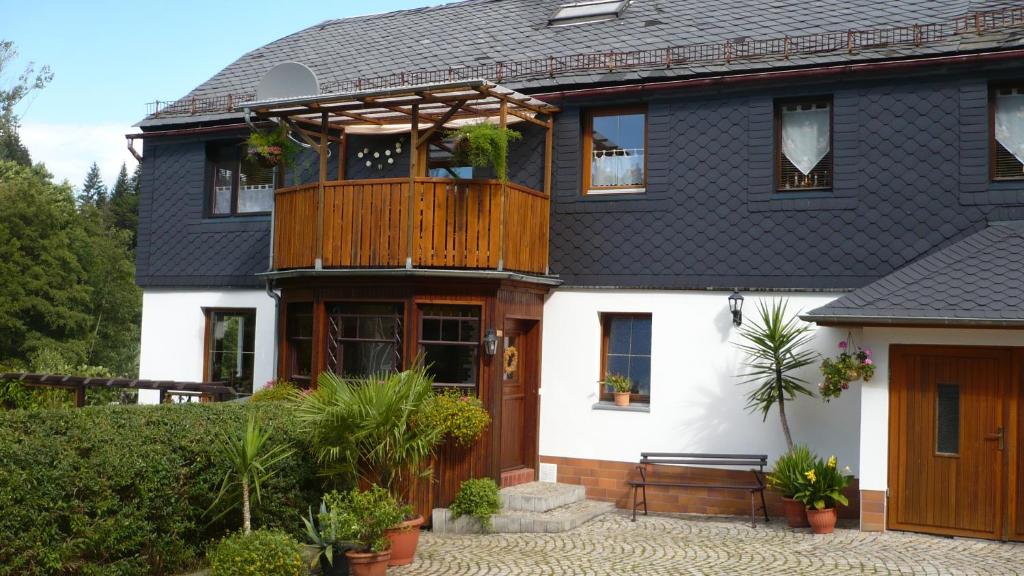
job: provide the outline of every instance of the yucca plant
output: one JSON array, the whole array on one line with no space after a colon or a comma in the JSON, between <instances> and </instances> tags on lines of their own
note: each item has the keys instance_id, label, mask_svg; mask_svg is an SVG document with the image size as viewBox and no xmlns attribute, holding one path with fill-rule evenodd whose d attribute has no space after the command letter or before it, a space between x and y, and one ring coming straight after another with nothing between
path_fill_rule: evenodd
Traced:
<instances>
[{"instance_id":1,"label":"yucca plant","mask_svg":"<svg viewBox=\"0 0 1024 576\"><path fill-rule=\"evenodd\" d=\"M784 498L793 498L796 493L801 490L806 471L815 465L817 457L806 445L798 444L777 459L772 470L767 476L768 485L780 492Z\"/></svg>"},{"instance_id":2,"label":"yucca plant","mask_svg":"<svg viewBox=\"0 0 1024 576\"><path fill-rule=\"evenodd\" d=\"M219 492L208 512L227 500L236 501L240 497L243 519L243 532L248 535L251 531L251 519L250 496L254 493L258 504L261 497L261 484L277 472L280 462L292 455L293 450L286 445L269 446L270 432L262 430L254 416L250 415L245 429L241 435L233 436L225 434L218 446L218 454L227 463L229 468L225 475ZM230 511L237 504L231 504L213 519L219 518Z\"/></svg>"},{"instance_id":3,"label":"yucca plant","mask_svg":"<svg viewBox=\"0 0 1024 576\"><path fill-rule=\"evenodd\" d=\"M364 380L347 380L330 373L319 376L317 389L298 398L297 415L300 428L307 434L316 457L326 475L346 475L349 479L382 486L398 499L403 500L414 478L430 476L429 462L444 432L425 417L435 399L432 381L422 366L407 371L371 377Z\"/></svg>"},{"instance_id":4,"label":"yucca plant","mask_svg":"<svg viewBox=\"0 0 1024 576\"><path fill-rule=\"evenodd\" d=\"M787 300L776 299L769 305L762 301L758 302L758 314L760 322L755 322L741 328L741 335L747 342L737 346L747 355L746 366L748 370L741 384L752 384L756 386L747 396L749 410L761 412L764 422L773 406L777 405L788 450L793 450L794 446L785 411L785 402L794 400L797 394L813 396L812 391L806 387L807 381L794 374L798 370L816 362L819 354L806 348L812 337L811 327L794 317L787 319Z\"/></svg>"}]
</instances>

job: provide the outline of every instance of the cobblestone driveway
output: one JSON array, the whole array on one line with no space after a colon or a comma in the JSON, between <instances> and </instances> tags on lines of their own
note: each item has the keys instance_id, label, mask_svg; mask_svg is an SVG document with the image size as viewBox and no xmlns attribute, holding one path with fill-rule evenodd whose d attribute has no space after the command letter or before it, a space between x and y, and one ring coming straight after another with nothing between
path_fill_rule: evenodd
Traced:
<instances>
[{"instance_id":1,"label":"cobblestone driveway","mask_svg":"<svg viewBox=\"0 0 1024 576\"><path fill-rule=\"evenodd\" d=\"M741 520L714 518L657 516L642 517L634 525L625 513L607 514L574 531L558 534L443 535L423 534L416 563L406 568L389 570L390 576L459 575L585 575L589 576L709 574L722 575L806 574L811 575L854 574L999 575L1024 574L1024 545L899 533L862 533L854 529L837 529L834 535L818 536L785 528L781 518L753 529Z\"/></svg>"}]
</instances>

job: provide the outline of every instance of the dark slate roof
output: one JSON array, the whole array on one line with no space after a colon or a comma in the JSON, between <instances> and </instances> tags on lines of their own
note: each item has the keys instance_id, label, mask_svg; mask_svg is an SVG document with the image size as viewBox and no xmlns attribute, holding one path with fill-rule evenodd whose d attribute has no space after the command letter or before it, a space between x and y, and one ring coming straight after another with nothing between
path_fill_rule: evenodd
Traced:
<instances>
[{"instance_id":1,"label":"dark slate roof","mask_svg":"<svg viewBox=\"0 0 1024 576\"><path fill-rule=\"evenodd\" d=\"M986 228L935 252L873 283L856 290L803 316L805 320L828 324L997 325L1024 325L1024 222L992 223Z\"/></svg>"},{"instance_id":2,"label":"dark slate roof","mask_svg":"<svg viewBox=\"0 0 1024 576\"><path fill-rule=\"evenodd\" d=\"M247 53L186 95L185 99L251 95L260 78L276 63L295 60L312 68L323 85L394 74L610 51L622 52L713 43L739 43L795 36L942 23L948 33L956 17L975 12L1020 6L1020 2L988 0L754 0L634 0L620 18L610 21L558 27L547 26L548 19L564 0L468 0L437 6L321 22ZM744 58L730 63L659 66L629 70L576 72L569 74L537 75L500 82L517 90L538 90L560 86L623 82L736 71L937 54L1017 45L1021 41L1014 34L968 35L940 42L875 49L834 50L788 58ZM211 113L206 117L149 117L139 125L146 126L223 119L224 113Z\"/></svg>"}]
</instances>

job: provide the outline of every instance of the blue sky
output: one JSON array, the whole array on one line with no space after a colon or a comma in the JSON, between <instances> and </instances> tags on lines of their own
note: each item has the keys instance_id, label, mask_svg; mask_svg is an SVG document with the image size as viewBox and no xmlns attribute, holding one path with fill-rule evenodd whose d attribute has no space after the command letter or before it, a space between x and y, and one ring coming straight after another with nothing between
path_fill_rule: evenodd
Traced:
<instances>
[{"instance_id":1,"label":"blue sky","mask_svg":"<svg viewBox=\"0 0 1024 576\"><path fill-rule=\"evenodd\" d=\"M94 0L0 0L0 38L14 41L20 56L0 82L11 82L29 61L50 65L56 77L46 89L30 96L18 109L22 116L22 137L35 160L44 162L57 177L79 186L91 161L97 160L106 181L112 181L122 161L132 170L136 161L126 152L124 134L137 131L130 126L144 116L146 102L178 98L249 50L325 20L437 4L443 0L377 0L370 2L331 0L268 1L176 0L170 2Z\"/></svg>"}]
</instances>

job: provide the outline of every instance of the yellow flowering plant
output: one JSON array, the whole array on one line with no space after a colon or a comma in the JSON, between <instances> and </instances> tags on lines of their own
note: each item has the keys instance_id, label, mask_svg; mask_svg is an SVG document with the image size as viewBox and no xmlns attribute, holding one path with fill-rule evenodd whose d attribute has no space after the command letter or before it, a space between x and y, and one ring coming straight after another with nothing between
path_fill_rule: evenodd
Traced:
<instances>
[{"instance_id":1,"label":"yellow flowering plant","mask_svg":"<svg viewBox=\"0 0 1024 576\"><path fill-rule=\"evenodd\" d=\"M448 390L438 394L423 416L421 421L425 426L434 427L440 430L444 438L451 440L461 447L468 447L475 443L490 423L491 419L479 398L463 394L457 390Z\"/></svg>"},{"instance_id":2,"label":"yellow flowering plant","mask_svg":"<svg viewBox=\"0 0 1024 576\"><path fill-rule=\"evenodd\" d=\"M826 460L817 457L812 466L803 471L803 476L798 482L798 488L793 498L803 503L806 507L821 510L835 507L839 504L844 506L848 505L848 500L842 492L850 483L853 477L845 473L849 468L839 471L836 457L834 455Z\"/></svg>"}]
</instances>

